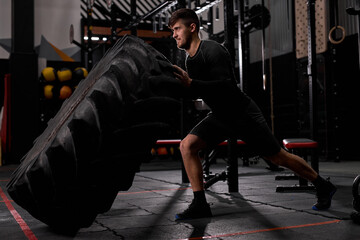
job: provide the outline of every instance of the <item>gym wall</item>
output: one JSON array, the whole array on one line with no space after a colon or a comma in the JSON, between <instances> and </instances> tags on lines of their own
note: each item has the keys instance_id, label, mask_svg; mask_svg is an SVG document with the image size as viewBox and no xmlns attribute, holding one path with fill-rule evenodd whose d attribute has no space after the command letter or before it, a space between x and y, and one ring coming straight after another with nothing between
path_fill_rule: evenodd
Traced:
<instances>
[{"instance_id":1,"label":"gym wall","mask_svg":"<svg viewBox=\"0 0 360 240\"><path fill-rule=\"evenodd\" d=\"M0 41L3 39L11 39L11 1L7 0L0 0ZM7 59L9 58L9 54L5 49L0 46L0 59Z\"/></svg>"},{"instance_id":2,"label":"gym wall","mask_svg":"<svg viewBox=\"0 0 360 240\"><path fill-rule=\"evenodd\" d=\"M35 26L34 41L35 46L40 45L41 36L44 36L47 40L60 49L64 49L74 47L69 41L69 32L70 24L73 24L75 29L74 34L75 40L80 41L80 21L81 17L80 12L80 0L77 1L71 0L51 1L47 0L35 0L34 3ZM5 39L11 39L11 0L0 0L0 40ZM1 47L0 48L0 59L8 59L10 54Z\"/></svg>"}]
</instances>

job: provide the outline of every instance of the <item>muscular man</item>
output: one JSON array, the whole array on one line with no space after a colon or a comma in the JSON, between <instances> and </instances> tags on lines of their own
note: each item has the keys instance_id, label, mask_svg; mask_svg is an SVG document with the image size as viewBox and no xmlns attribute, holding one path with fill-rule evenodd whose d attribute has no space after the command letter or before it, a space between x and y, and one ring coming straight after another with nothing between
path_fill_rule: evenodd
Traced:
<instances>
[{"instance_id":1,"label":"muscular man","mask_svg":"<svg viewBox=\"0 0 360 240\"><path fill-rule=\"evenodd\" d=\"M203 171L198 151L216 146L217 144L230 137L237 137L243 140L263 157L273 163L290 169L300 176L312 182L317 190L317 201L313 206L313 210L322 210L330 207L332 197L336 191L336 186L321 177L307 164L305 160L282 149L278 142L271 132L261 112L253 100L244 93L237 87L232 65L228 51L220 44L214 41L200 39L198 35L199 29L199 19L193 10L183 8L174 12L169 20L168 26L173 32L173 37L176 41L177 47L186 51L186 72L174 64L174 73L176 77L185 86L194 97L200 97L211 108L211 112L191 130L189 134L181 141L180 148L186 172L190 181L194 195L194 199L187 209L175 216L177 220L191 219L212 216L211 210L206 200L203 183Z\"/></svg>"}]
</instances>

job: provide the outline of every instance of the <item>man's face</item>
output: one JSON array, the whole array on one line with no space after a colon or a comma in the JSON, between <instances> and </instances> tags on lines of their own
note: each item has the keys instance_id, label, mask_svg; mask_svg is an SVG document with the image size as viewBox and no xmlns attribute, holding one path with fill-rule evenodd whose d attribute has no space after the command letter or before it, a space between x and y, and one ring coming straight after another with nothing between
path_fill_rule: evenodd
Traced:
<instances>
[{"instance_id":1,"label":"man's face","mask_svg":"<svg viewBox=\"0 0 360 240\"><path fill-rule=\"evenodd\" d=\"M171 29L173 32L173 37L176 41L177 45L178 48L187 50L188 49L190 48L192 29L191 25L188 27L183 24L181 20L178 20L171 28Z\"/></svg>"}]
</instances>

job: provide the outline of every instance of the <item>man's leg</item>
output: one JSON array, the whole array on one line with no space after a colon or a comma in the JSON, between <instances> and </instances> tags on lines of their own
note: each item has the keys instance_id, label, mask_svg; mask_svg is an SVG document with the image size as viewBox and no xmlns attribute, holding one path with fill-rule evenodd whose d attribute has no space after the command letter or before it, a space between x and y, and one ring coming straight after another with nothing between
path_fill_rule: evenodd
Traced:
<instances>
[{"instance_id":1,"label":"man's leg","mask_svg":"<svg viewBox=\"0 0 360 240\"><path fill-rule=\"evenodd\" d=\"M202 139L197 136L192 134L188 134L180 143L180 150L182 157L185 169L192 187L193 192L200 191L204 190L203 181L203 171L200 157L198 152L206 147L206 143Z\"/></svg>"},{"instance_id":2,"label":"man's leg","mask_svg":"<svg viewBox=\"0 0 360 240\"><path fill-rule=\"evenodd\" d=\"M336 187L331 183L323 178L315 171L309 166L305 160L296 155L292 154L288 152L281 148L280 152L270 157L265 157L269 160L278 165L288 168L293 171L299 176L312 182L317 190L317 196L318 200L316 204L314 204L313 209L316 210L323 210L329 208L331 205L332 196L336 193Z\"/></svg>"},{"instance_id":3,"label":"man's leg","mask_svg":"<svg viewBox=\"0 0 360 240\"><path fill-rule=\"evenodd\" d=\"M198 152L206 147L206 142L197 136L193 134L188 134L182 141L180 145L180 149L182 156L184 164L185 169L188 177L191 184L194 195L194 199L187 209L181 213L175 215L176 220L182 220L198 218L207 217L211 217L212 215L211 210L206 200L203 182L203 170L200 157Z\"/></svg>"},{"instance_id":4,"label":"man's leg","mask_svg":"<svg viewBox=\"0 0 360 240\"><path fill-rule=\"evenodd\" d=\"M312 182L316 179L318 175L316 171L315 171L309 166L305 160L298 156L290 153L286 151L282 148L279 153L270 157L265 158L269 160L275 164L285 167L295 172L295 173L303 178L308 180Z\"/></svg>"}]
</instances>

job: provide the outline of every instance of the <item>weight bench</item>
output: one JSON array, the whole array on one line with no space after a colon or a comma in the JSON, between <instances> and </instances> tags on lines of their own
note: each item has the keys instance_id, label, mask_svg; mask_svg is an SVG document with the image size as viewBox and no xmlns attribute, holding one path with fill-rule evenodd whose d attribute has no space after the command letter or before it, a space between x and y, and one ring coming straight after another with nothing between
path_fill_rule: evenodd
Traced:
<instances>
[{"instance_id":1,"label":"weight bench","mask_svg":"<svg viewBox=\"0 0 360 240\"><path fill-rule=\"evenodd\" d=\"M228 185L229 192L238 192L238 166L236 146L244 146L245 142L241 140L229 139L222 142L217 146L228 146L228 158L226 170L220 173L211 176L209 169L211 162L215 159L215 155L212 150L209 154L205 153L203 164L204 178L205 182L204 186L205 190L217 182L221 180L223 181L227 181ZM180 139L166 139L164 140L157 140L156 145L160 146L179 145L181 141ZM182 177L183 183L188 183L188 181L184 167L182 167ZM243 156L243 166L249 166L249 160L247 156Z\"/></svg>"},{"instance_id":2,"label":"weight bench","mask_svg":"<svg viewBox=\"0 0 360 240\"><path fill-rule=\"evenodd\" d=\"M307 161L310 154L311 158L311 165L313 169L317 172L319 172L319 163L317 153L316 151L318 147L318 143L316 141L306 138L288 138L283 140L283 145L286 150L303 158ZM293 174L284 174L275 176L275 180L287 180L294 179L299 180L299 184L291 186L276 186L276 192L293 191L302 191L315 190L314 186L308 183L308 181L304 179Z\"/></svg>"}]
</instances>

